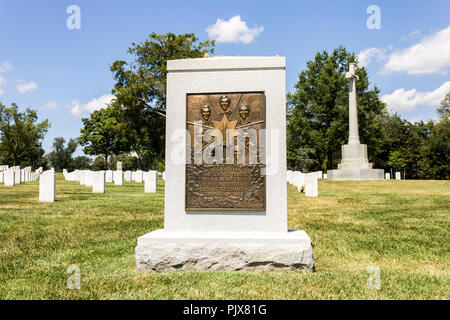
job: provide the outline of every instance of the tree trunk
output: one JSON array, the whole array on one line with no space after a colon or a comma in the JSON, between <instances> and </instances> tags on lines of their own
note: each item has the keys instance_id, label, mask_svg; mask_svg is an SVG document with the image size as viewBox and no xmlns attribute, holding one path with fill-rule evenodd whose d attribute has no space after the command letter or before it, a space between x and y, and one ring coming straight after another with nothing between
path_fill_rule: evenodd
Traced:
<instances>
[{"instance_id":1,"label":"tree trunk","mask_svg":"<svg viewBox=\"0 0 450 320\"><path fill-rule=\"evenodd\" d=\"M328 150L327 155L327 170L332 170L333 168L333 154L331 150Z\"/></svg>"}]
</instances>

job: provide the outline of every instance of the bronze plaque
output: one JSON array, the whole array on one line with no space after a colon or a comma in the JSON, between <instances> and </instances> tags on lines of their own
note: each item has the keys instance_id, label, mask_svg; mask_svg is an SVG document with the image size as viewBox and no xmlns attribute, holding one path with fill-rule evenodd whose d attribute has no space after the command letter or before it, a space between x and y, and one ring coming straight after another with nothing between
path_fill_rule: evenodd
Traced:
<instances>
[{"instance_id":1,"label":"bronze plaque","mask_svg":"<svg viewBox=\"0 0 450 320\"><path fill-rule=\"evenodd\" d=\"M189 133L187 143L188 157L186 167L186 176L185 207L187 211L215 210L256 211L265 210L265 177L262 171L265 167L263 159L264 153L261 148L260 129L265 129L265 96L263 92L187 94L186 127Z\"/></svg>"}]
</instances>

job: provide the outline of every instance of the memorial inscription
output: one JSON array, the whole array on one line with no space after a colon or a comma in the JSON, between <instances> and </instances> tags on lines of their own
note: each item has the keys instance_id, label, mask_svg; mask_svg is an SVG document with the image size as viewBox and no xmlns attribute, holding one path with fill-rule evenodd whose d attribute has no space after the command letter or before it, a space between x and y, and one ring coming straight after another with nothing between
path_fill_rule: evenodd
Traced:
<instances>
[{"instance_id":1,"label":"memorial inscription","mask_svg":"<svg viewBox=\"0 0 450 320\"><path fill-rule=\"evenodd\" d=\"M188 145L191 151L186 168L186 193L185 206L187 211L216 210L265 210L265 178L262 172L264 168L263 154L259 141L260 129L265 129L265 97L263 92L250 92L246 93L189 94L187 94L187 128L191 139Z\"/></svg>"}]
</instances>

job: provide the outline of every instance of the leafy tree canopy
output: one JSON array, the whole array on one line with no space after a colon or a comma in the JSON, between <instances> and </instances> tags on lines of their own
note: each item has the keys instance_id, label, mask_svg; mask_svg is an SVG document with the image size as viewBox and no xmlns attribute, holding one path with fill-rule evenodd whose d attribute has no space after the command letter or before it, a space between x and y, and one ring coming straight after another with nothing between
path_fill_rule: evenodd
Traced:
<instances>
[{"instance_id":1,"label":"leafy tree canopy","mask_svg":"<svg viewBox=\"0 0 450 320\"><path fill-rule=\"evenodd\" d=\"M45 152L42 147L42 141L50 126L47 119L38 123L38 116L35 110L28 108L24 111L20 112L18 107L15 103L11 103L11 107L7 107L0 103L0 158L1 162L9 165L32 166L36 167L41 160Z\"/></svg>"},{"instance_id":2,"label":"leafy tree canopy","mask_svg":"<svg viewBox=\"0 0 450 320\"><path fill-rule=\"evenodd\" d=\"M56 171L61 171L64 169L70 170L68 171L74 170L74 160L72 156L76 149L78 145L77 141L71 138L65 147L65 138L59 137L54 139L53 146L54 150L47 155L50 165L54 167Z\"/></svg>"},{"instance_id":3,"label":"leafy tree canopy","mask_svg":"<svg viewBox=\"0 0 450 320\"><path fill-rule=\"evenodd\" d=\"M161 34L151 33L147 40L141 43L133 43L127 52L135 57L131 63L122 60L113 62L111 69L116 82L112 91L116 98L113 104L124 111L124 118L128 123L128 136L130 148L138 155L141 168L148 169L164 159L165 119L166 84L167 70L167 61L172 59L195 58L203 57L207 53L213 53L214 41L199 42L197 37L193 34L186 34L176 35L172 33Z\"/></svg>"},{"instance_id":4,"label":"leafy tree canopy","mask_svg":"<svg viewBox=\"0 0 450 320\"><path fill-rule=\"evenodd\" d=\"M82 121L84 126L81 130L81 134L78 138L79 143L84 147L83 150L85 154L94 155L100 155L104 157L105 162L105 166L108 166L109 157L112 155L117 154L123 151L129 151L130 147L128 142L129 140L128 123L124 120L122 111L115 105L112 105L105 108L92 112L89 118L83 118Z\"/></svg>"}]
</instances>

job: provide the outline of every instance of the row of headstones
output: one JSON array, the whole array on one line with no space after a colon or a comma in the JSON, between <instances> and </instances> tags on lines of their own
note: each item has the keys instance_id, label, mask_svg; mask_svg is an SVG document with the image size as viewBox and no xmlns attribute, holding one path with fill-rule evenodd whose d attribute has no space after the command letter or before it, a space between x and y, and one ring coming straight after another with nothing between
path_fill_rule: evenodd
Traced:
<instances>
[{"instance_id":1,"label":"row of headstones","mask_svg":"<svg viewBox=\"0 0 450 320\"><path fill-rule=\"evenodd\" d=\"M123 185L123 181L129 182L133 181L139 183L144 182L144 193L157 193L157 180L159 173L153 170L146 172L140 170L136 171L126 171L124 172L120 170L112 171L113 170L102 171L76 170L69 173L65 168L63 172L65 179L69 181L76 181L80 182L80 185L84 185L93 188L93 193L105 193L105 183L113 183L120 186ZM161 176L165 181L165 171Z\"/></svg>"},{"instance_id":2,"label":"row of headstones","mask_svg":"<svg viewBox=\"0 0 450 320\"><path fill-rule=\"evenodd\" d=\"M296 187L299 192L304 192L306 197L318 197L318 179L326 178L326 173L325 175L320 171L309 173L304 173L297 171L287 170L287 182Z\"/></svg>"},{"instance_id":3,"label":"row of headstones","mask_svg":"<svg viewBox=\"0 0 450 320\"><path fill-rule=\"evenodd\" d=\"M11 167L5 166L0 167L5 170L0 171L0 183L4 183L5 187L12 187L21 183L28 182L37 181L39 178L39 176L42 172L42 168L39 168L35 173L31 172L31 167L27 167L20 170L20 166Z\"/></svg>"},{"instance_id":4,"label":"row of headstones","mask_svg":"<svg viewBox=\"0 0 450 320\"><path fill-rule=\"evenodd\" d=\"M395 180L401 180L401 173L399 172L395 172ZM390 173L385 173L385 178L386 180L390 180L391 178Z\"/></svg>"}]
</instances>

